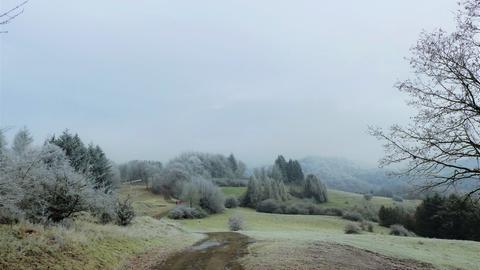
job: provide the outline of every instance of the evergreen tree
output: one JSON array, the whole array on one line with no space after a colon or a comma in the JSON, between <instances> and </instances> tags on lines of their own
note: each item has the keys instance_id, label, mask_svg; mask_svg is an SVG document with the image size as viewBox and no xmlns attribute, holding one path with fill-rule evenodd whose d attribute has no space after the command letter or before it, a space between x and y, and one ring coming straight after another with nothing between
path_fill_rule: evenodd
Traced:
<instances>
[{"instance_id":1,"label":"evergreen tree","mask_svg":"<svg viewBox=\"0 0 480 270\"><path fill-rule=\"evenodd\" d=\"M400 224L405 225L405 222L407 218L407 214L402 208L398 207L386 207L382 205L380 209L378 214L379 218L379 224L387 227L396 224Z\"/></svg>"},{"instance_id":2,"label":"evergreen tree","mask_svg":"<svg viewBox=\"0 0 480 270\"><path fill-rule=\"evenodd\" d=\"M468 198L464 198L454 194L446 198L437 194L432 197L427 197L418 207L415 215L416 221L416 233L422 236L438 238L470 240L480 240L480 232L478 228L480 228L480 205L476 202Z\"/></svg>"},{"instance_id":3,"label":"evergreen tree","mask_svg":"<svg viewBox=\"0 0 480 270\"><path fill-rule=\"evenodd\" d=\"M20 130L19 130L17 134L15 136L13 141L12 150L17 154L24 154L26 150L30 147L33 141L33 139L28 130L29 129L24 128Z\"/></svg>"},{"instance_id":4,"label":"evergreen tree","mask_svg":"<svg viewBox=\"0 0 480 270\"><path fill-rule=\"evenodd\" d=\"M83 173L87 173L89 164L88 163L87 149L82 141L78 135L78 134L73 135L67 130L65 130L60 137L56 138L54 135L50 140L50 143L54 144L58 146L63 149L67 157L69 158L71 166L78 172Z\"/></svg>"},{"instance_id":5,"label":"evergreen tree","mask_svg":"<svg viewBox=\"0 0 480 270\"><path fill-rule=\"evenodd\" d=\"M270 177L279 181L285 182L286 179L285 178L284 174L280 168L276 163L272 168L270 175Z\"/></svg>"},{"instance_id":6,"label":"evergreen tree","mask_svg":"<svg viewBox=\"0 0 480 270\"><path fill-rule=\"evenodd\" d=\"M291 158L287 164L286 174L286 178L288 183L298 184L302 184L304 179L304 175L300 164L297 160L291 160Z\"/></svg>"},{"instance_id":7,"label":"evergreen tree","mask_svg":"<svg viewBox=\"0 0 480 270\"><path fill-rule=\"evenodd\" d=\"M233 173L237 172L238 168L238 163L236 159L233 154L230 154L229 158L228 156L228 161L231 169Z\"/></svg>"},{"instance_id":8,"label":"evergreen tree","mask_svg":"<svg viewBox=\"0 0 480 270\"><path fill-rule=\"evenodd\" d=\"M304 174L300 164L296 159L294 162L293 160L293 169L292 176L293 174L292 180L294 183L301 184L303 181L305 177L304 178Z\"/></svg>"},{"instance_id":9,"label":"evergreen tree","mask_svg":"<svg viewBox=\"0 0 480 270\"><path fill-rule=\"evenodd\" d=\"M288 164L285 159L282 155L279 155L275 161L275 165L277 166L280 171L282 175L283 181L288 180Z\"/></svg>"},{"instance_id":10,"label":"evergreen tree","mask_svg":"<svg viewBox=\"0 0 480 270\"><path fill-rule=\"evenodd\" d=\"M328 200L327 192L327 188L326 187L315 175L309 174L306 178L305 180L303 196L307 198L313 198L318 202L320 203L325 202Z\"/></svg>"},{"instance_id":11,"label":"evergreen tree","mask_svg":"<svg viewBox=\"0 0 480 270\"><path fill-rule=\"evenodd\" d=\"M255 176L251 176L247 186L247 190L243 199L243 205L247 207L250 207L255 208L257 203L261 201L261 188Z\"/></svg>"},{"instance_id":12,"label":"evergreen tree","mask_svg":"<svg viewBox=\"0 0 480 270\"><path fill-rule=\"evenodd\" d=\"M418 206L415 214L416 226L416 233L422 236L430 237L434 237L436 238L440 237L440 229L443 222L438 214L439 212L443 211L445 199L436 193L434 196L425 198L422 203Z\"/></svg>"},{"instance_id":13,"label":"evergreen tree","mask_svg":"<svg viewBox=\"0 0 480 270\"><path fill-rule=\"evenodd\" d=\"M89 168L88 172L93 181L96 188L104 188L107 192L112 186L112 180L111 165L109 161L103 151L98 145L94 146L90 144L87 151Z\"/></svg>"},{"instance_id":14,"label":"evergreen tree","mask_svg":"<svg viewBox=\"0 0 480 270\"><path fill-rule=\"evenodd\" d=\"M5 137L4 134L3 130L0 129L0 155L2 155L5 151L7 146L7 142Z\"/></svg>"},{"instance_id":15,"label":"evergreen tree","mask_svg":"<svg viewBox=\"0 0 480 270\"><path fill-rule=\"evenodd\" d=\"M77 134L73 135L66 129L57 139L54 135L49 141L49 142L58 146L64 151L69 160L70 164L75 170L75 171L85 175L93 182L95 189L104 189L107 193L113 186L113 180L112 165L101 148L98 146L89 145L87 148Z\"/></svg>"}]
</instances>

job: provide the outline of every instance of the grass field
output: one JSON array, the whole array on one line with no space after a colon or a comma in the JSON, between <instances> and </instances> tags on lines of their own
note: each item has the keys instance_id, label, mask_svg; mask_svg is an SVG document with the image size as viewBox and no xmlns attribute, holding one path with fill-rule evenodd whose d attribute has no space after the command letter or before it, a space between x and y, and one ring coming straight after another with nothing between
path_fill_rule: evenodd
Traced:
<instances>
[{"instance_id":1,"label":"grass field","mask_svg":"<svg viewBox=\"0 0 480 270\"><path fill-rule=\"evenodd\" d=\"M228 217L235 215L243 215L246 225L243 233L257 240L251 247L253 254L262 254L262 260L270 260L271 264L279 263L278 258L282 256L279 252L290 249L295 250L307 249L316 244L324 242L336 243L348 245L390 256L399 258L416 260L433 264L440 269L455 269L476 270L480 269L480 243L469 241L443 240L412 237L398 237L388 235L388 229L375 225L373 234L365 232L359 235L349 235L344 233L343 229L347 221L337 217L321 216L285 215L258 213L251 209L238 208L227 210L224 214L215 215L199 220L185 220L181 223L189 230L198 232L219 231L226 231ZM259 258L247 257L245 259L247 264L255 265L253 261ZM309 258L304 258L306 265ZM284 261L280 262L289 263Z\"/></svg>"},{"instance_id":2,"label":"grass field","mask_svg":"<svg viewBox=\"0 0 480 270\"><path fill-rule=\"evenodd\" d=\"M413 237L397 237L388 235L389 229L376 225L374 227L374 233L363 233L359 235L348 235L343 232L344 225L349 222L337 217L296 215L283 215L259 213L251 209L241 208L227 209L225 213L211 216L201 220L181 220L182 227L193 232L227 231L227 219L233 215L241 215L245 219L246 227L243 233L253 238L258 242L251 245L251 255L244 258L244 264L255 268L259 260L258 256L262 257L261 261L270 265L276 266L280 269L295 269L302 265L308 267L309 257L301 258L302 262L279 259L285 257L284 253L297 250L299 256L310 250L318 250L318 243L338 243L363 249L394 257L417 260L433 264L440 269L451 269L480 270L480 243L468 241L445 240L429 239ZM150 194L141 186L130 186L123 189L122 194L130 193L136 208L144 213L152 215L168 210L174 206L165 201L159 196ZM330 202L321 205L327 207L335 207L343 209L347 209L365 202L363 195L333 190L329 190ZM370 202L378 208L382 205L391 206L397 204L401 204L406 207L415 207L419 201L405 201L401 203L395 202L390 198L380 197L374 197ZM245 192L246 187L223 187L222 191L227 195L239 196ZM281 264L286 267L281 268Z\"/></svg>"},{"instance_id":3,"label":"grass field","mask_svg":"<svg viewBox=\"0 0 480 270\"><path fill-rule=\"evenodd\" d=\"M347 235L342 231L347 221L337 217L323 216L267 214L244 208L227 209L224 213L210 216L204 219L175 221L167 219L157 220L150 217L161 216L176 205L164 200L161 196L150 194L143 186L123 186L120 190L121 197L130 196L138 216L130 226L122 227L111 224L107 225L95 224L93 219L87 216L80 218L67 227L63 226L43 227L38 225L22 224L12 226L0 225L0 269L142 269L143 265L165 259L169 255L191 245L203 237L199 232L227 231L227 219L233 215L241 215L247 224L242 233L257 241L249 246L249 254L241 260L246 269L318 269L319 252L346 249L343 247L354 247L393 257L416 260L432 264L439 269L449 269L480 270L480 243L468 241L442 240L411 237L397 237L388 235L388 229L375 224L373 233L367 232L357 235ZM361 195L337 191L330 191L330 202L323 204L328 207L349 208L365 200ZM395 204L390 198L375 197L371 201L377 206ZM222 189L225 194L239 196L246 188L227 187ZM417 202L407 200L404 204L414 206ZM346 259L352 254L343 254ZM333 242L337 246L328 246Z\"/></svg>"}]
</instances>

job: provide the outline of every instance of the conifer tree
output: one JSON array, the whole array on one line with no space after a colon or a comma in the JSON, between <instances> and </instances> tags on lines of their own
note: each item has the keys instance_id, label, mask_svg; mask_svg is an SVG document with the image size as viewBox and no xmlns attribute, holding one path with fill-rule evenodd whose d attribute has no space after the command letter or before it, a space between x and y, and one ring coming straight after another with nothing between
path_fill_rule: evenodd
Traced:
<instances>
[{"instance_id":1,"label":"conifer tree","mask_svg":"<svg viewBox=\"0 0 480 270\"><path fill-rule=\"evenodd\" d=\"M33 139L28 130L29 129L23 128L16 134L13 141L12 150L17 154L23 154L31 145L33 141Z\"/></svg>"},{"instance_id":2,"label":"conifer tree","mask_svg":"<svg viewBox=\"0 0 480 270\"><path fill-rule=\"evenodd\" d=\"M88 153L89 175L92 179L96 188L103 188L108 191L112 186L112 180L111 165L109 161L103 151L98 145L94 146L90 143L87 153Z\"/></svg>"},{"instance_id":3,"label":"conifer tree","mask_svg":"<svg viewBox=\"0 0 480 270\"><path fill-rule=\"evenodd\" d=\"M228 156L228 161L231 169L233 173L237 172L238 168L238 163L236 159L233 154L230 154L229 158Z\"/></svg>"}]
</instances>

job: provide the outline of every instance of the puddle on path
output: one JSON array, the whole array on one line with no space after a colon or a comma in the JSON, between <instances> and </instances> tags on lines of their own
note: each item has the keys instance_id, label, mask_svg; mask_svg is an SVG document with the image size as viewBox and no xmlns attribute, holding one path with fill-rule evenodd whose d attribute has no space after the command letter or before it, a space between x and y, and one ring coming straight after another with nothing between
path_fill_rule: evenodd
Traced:
<instances>
[{"instance_id":1,"label":"puddle on path","mask_svg":"<svg viewBox=\"0 0 480 270\"><path fill-rule=\"evenodd\" d=\"M244 269L236 260L246 254L247 254L247 247L252 241L249 237L235 232L218 232L214 233L207 233L207 238L197 243L188 249L174 255L169 258L163 263L152 268L158 270L240 270Z\"/></svg>"}]
</instances>

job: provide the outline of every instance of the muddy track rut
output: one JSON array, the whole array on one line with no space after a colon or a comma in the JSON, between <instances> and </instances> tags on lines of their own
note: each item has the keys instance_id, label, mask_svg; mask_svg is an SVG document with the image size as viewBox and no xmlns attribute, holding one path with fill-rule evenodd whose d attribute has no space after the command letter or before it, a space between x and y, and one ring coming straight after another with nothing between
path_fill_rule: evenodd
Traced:
<instances>
[{"instance_id":1,"label":"muddy track rut","mask_svg":"<svg viewBox=\"0 0 480 270\"><path fill-rule=\"evenodd\" d=\"M216 232L214 233L207 233L207 238L198 242L187 250L176 254L170 257L164 262L153 267L152 269L159 270L230 270L243 270L243 267L236 261L241 257L248 253L247 246L254 241L245 235L233 232Z\"/></svg>"}]
</instances>

